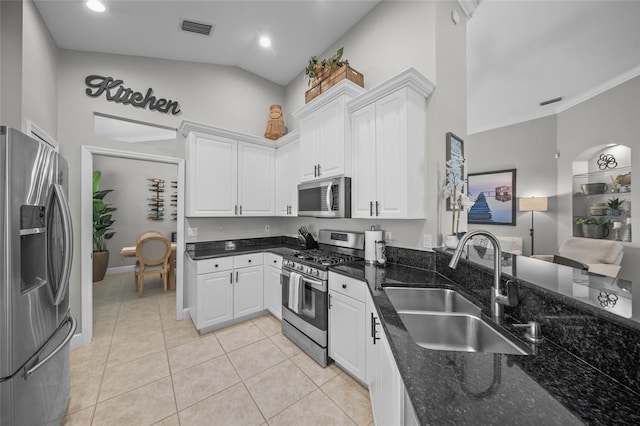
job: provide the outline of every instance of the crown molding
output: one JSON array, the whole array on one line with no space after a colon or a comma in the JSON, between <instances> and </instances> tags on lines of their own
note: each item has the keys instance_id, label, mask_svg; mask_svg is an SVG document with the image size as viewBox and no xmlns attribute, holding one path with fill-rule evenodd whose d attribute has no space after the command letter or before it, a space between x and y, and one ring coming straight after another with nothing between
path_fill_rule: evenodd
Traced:
<instances>
[{"instance_id":1,"label":"crown molding","mask_svg":"<svg viewBox=\"0 0 640 426\"><path fill-rule=\"evenodd\" d=\"M328 90L318 96L298 110L292 113L292 116L297 119L302 119L312 114L326 105L343 96L347 97L348 100L358 96L367 91L349 80L344 79Z\"/></svg>"},{"instance_id":2,"label":"crown molding","mask_svg":"<svg viewBox=\"0 0 640 426\"><path fill-rule=\"evenodd\" d=\"M472 17L475 11L479 5L482 0L457 0L458 3L462 9L468 19Z\"/></svg>"}]
</instances>

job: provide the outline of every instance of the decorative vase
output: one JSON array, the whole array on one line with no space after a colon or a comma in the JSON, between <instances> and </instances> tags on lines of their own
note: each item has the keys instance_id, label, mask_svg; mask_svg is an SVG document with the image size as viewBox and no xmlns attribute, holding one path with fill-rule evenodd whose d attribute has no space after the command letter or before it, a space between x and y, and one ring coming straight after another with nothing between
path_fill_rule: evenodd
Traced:
<instances>
[{"instance_id":1,"label":"decorative vase","mask_svg":"<svg viewBox=\"0 0 640 426\"><path fill-rule=\"evenodd\" d=\"M456 249L459 241L457 235L446 235L444 239L444 243L447 248L452 249Z\"/></svg>"},{"instance_id":2,"label":"decorative vase","mask_svg":"<svg viewBox=\"0 0 640 426\"><path fill-rule=\"evenodd\" d=\"M109 257L109 251L103 251L97 252L93 251L93 282L98 282L103 280L105 276L108 265Z\"/></svg>"}]
</instances>

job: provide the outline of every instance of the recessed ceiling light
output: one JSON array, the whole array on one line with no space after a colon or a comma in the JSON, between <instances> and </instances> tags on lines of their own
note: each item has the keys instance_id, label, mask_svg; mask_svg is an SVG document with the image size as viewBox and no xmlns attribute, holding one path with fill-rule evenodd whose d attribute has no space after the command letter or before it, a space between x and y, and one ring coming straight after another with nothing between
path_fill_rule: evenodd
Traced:
<instances>
[{"instance_id":1,"label":"recessed ceiling light","mask_svg":"<svg viewBox=\"0 0 640 426\"><path fill-rule=\"evenodd\" d=\"M106 8L103 3L99 0L89 0L86 2L86 6L91 10L97 12L103 12L107 9Z\"/></svg>"},{"instance_id":2,"label":"recessed ceiling light","mask_svg":"<svg viewBox=\"0 0 640 426\"><path fill-rule=\"evenodd\" d=\"M259 40L259 43L261 46L266 48L271 46L271 41L269 37L265 36L261 36Z\"/></svg>"}]
</instances>

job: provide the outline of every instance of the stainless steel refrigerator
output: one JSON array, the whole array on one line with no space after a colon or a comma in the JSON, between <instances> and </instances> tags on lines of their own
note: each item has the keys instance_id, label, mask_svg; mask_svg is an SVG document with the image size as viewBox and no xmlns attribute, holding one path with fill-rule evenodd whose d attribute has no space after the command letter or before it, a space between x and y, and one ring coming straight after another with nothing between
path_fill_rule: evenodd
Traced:
<instances>
[{"instance_id":1,"label":"stainless steel refrigerator","mask_svg":"<svg viewBox=\"0 0 640 426\"><path fill-rule=\"evenodd\" d=\"M14 129L0 126L0 261L1 284L0 289L0 426L60 425L64 416L70 395L70 341L75 331L76 322L70 314L68 293L72 256L72 229L69 206L67 201L68 171L67 161L48 144L29 137Z\"/></svg>"}]
</instances>

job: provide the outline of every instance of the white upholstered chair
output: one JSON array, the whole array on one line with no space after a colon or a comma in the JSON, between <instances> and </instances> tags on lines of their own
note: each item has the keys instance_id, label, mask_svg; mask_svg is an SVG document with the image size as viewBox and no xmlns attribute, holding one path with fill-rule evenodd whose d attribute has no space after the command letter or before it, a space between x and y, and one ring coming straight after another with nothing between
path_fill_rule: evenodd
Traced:
<instances>
[{"instance_id":1,"label":"white upholstered chair","mask_svg":"<svg viewBox=\"0 0 640 426\"><path fill-rule=\"evenodd\" d=\"M607 276L616 277L621 267L624 247L619 242L609 240L575 237L570 237L563 242L558 251L558 255L563 258L571 259L587 266L589 272ZM531 257L554 262L554 255L535 255ZM556 259L556 263L563 263L558 261Z\"/></svg>"}]
</instances>

